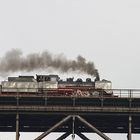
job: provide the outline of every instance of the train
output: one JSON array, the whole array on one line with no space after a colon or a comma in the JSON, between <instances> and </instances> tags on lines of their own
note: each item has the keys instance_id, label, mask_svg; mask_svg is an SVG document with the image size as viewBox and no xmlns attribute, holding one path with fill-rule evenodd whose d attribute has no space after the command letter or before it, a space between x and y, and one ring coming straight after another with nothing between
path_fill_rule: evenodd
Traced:
<instances>
[{"instance_id":1,"label":"train","mask_svg":"<svg viewBox=\"0 0 140 140\"><path fill-rule=\"evenodd\" d=\"M5 81L2 81L0 87L0 93L3 94L32 94L41 95L39 94L54 96L74 96L72 95L79 96L113 96L112 88L112 84L111 81L105 80L98 80L96 79L92 80L91 78L87 78L84 80L80 78L79 78L75 80L74 79L73 77L67 78L65 80L59 79L61 78L57 75L52 75L54 74L50 75L36 75L35 77L33 76L23 76L21 75L17 77L7 77L9 78Z\"/></svg>"}]
</instances>

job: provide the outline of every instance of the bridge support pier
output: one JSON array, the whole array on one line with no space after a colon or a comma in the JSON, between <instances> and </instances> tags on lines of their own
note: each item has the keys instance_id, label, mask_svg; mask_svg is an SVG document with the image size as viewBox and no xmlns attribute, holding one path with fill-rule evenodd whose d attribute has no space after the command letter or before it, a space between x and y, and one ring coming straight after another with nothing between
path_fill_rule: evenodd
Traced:
<instances>
[{"instance_id":1,"label":"bridge support pier","mask_svg":"<svg viewBox=\"0 0 140 140\"><path fill-rule=\"evenodd\" d=\"M132 118L130 114L129 117L129 124L128 137L127 135L128 139L128 140L132 140Z\"/></svg>"},{"instance_id":2,"label":"bridge support pier","mask_svg":"<svg viewBox=\"0 0 140 140\"><path fill-rule=\"evenodd\" d=\"M16 117L16 140L19 140L20 135L19 132L19 114L17 112Z\"/></svg>"},{"instance_id":3,"label":"bridge support pier","mask_svg":"<svg viewBox=\"0 0 140 140\"><path fill-rule=\"evenodd\" d=\"M34 140L41 140L45 137L50 133L53 131L65 122L69 120L71 118L73 118L72 131L72 139L76 138L75 137L74 126L75 118L77 118L88 127L91 129L101 137L105 140L112 140L103 133L96 128L85 120L85 119L77 115L70 115L66 117L56 124L49 129L45 132L43 133ZM83 133L78 132L77 135L84 140L90 140L82 134ZM71 134L67 132L68 133L66 133L57 139L57 140L61 140L65 138ZM130 138L129 140L131 140Z\"/></svg>"}]
</instances>

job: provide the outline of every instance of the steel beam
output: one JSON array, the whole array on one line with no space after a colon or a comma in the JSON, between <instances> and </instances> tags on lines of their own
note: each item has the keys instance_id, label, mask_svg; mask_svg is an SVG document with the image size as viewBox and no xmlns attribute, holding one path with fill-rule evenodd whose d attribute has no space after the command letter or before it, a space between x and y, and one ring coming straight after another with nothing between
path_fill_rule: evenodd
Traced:
<instances>
[{"instance_id":1,"label":"steel beam","mask_svg":"<svg viewBox=\"0 0 140 140\"><path fill-rule=\"evenodd\" d=\"M72 119L72 139L74 140L75 138L75 116L73 114Z\"/></svg>"},{"instance_id":2,"label":"steel beam","mask_svg":"<svg viewBox=\"0 0 140 140\"><path fill-rule=\"evenodd\" d=\"M132 118L130 114L129 117L129 127L128 136L128 140L132 140Z\"/></svg>"},{"instance_id":3,"label":"steel beam","mask_svg":"<svg viewBox=\"0 0 140 140\"><path fill-rule=\"evenodd\" d=\"M69 120L71 117L71 115L70 115L66 117L56 124L49 129L47 129L49 130L43 133L34 140L41 140L45 137L50 133L53 131L65 122Z\"/></svg>"},{"instance_id":4,"label":"steel beam","mask_svg":"<svg viewBox=\"0 0 140 140\"><path fill-rule=\"evenodd\" d=\"M77 133L76 133L81 139L86 140L91 140L89 139L83 134L79 132Z\"/></svg>"},{"instance_id":5,"label":"steel beam","mask_svg":"<svg viewBox=\"0 0 140 140\"><path fill-rule=\"evenodd\" d=\"M69 136L70 134L71 133L67 132L65 133L56 140L63 140Z\"/></svg>"},{"instance_id":6,"label":"steel beam","mask_svg":"<svg viewBox=\"0 0 140 140\"><path fill-rule=\"evenodd\" d=\"M90 128L100 136L105 140L112 140L100 131L94 127L94 126L89 123L83 118L77 115L76 117L87 126Z\"/></svg>"},{"instance_id":7,"label":"steel beam","mask_svg":"<svg viewBox=\"0 0 140 140\"><path fill-rule=\"evenodd\" d=\"M16 117L16 140L19 140L19 135L20 137L19 130L19 114L17 112Z\"/></svg>"}]
</instances>

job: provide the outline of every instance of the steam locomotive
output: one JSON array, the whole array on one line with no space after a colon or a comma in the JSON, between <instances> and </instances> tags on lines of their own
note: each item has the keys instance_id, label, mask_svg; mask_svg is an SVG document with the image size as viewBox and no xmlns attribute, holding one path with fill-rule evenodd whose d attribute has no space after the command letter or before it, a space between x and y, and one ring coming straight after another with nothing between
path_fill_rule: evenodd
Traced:
<instances>
[{"instance_id":1,"label":"steam locomotive","mask_svg":"<svg viewBox=\"0 0 140 140\"><path fill-rule=\"evenodd\" d=\"M68 78L65 80L61 80L59 76L57 75L36 75L36 79L34 76L24 76L12 77L8 77L8 80L6 81L2 81L0 86L0 90L1 94L16 94L14 93L23 94L42 94L54 96L55 95L59 96L61 95L66 96L70 96L74 95L79 96L102 96L100 95L107 96L112 96L113 94L111 89L112 84L110 81L104 80L101 81L96 79L94 81L90 78L88 78L84 81L80 78L74 80L74 78Z\"/></svg>"}]
</instances>

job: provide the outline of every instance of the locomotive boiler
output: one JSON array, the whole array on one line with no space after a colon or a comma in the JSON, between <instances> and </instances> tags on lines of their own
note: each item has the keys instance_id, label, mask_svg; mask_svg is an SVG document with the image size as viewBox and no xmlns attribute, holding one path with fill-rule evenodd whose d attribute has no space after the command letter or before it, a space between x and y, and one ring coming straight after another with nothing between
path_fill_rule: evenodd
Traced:
<instances>
[{"instance_id":1,"label":"locomotive boiler","mask_svg":"<svg viewBox=\"0 0 140 140\"><path fill-rule=\"evenodd\" d=\"M71 95L80 96L112 96L113 93L112 92L111 87L112 89L112 85L111 81L103 80L92 80L91 78L87 78L85 81L80 78L74 80L74 78L68 78L65 80L61 80L59 76L57 75L36 75L36 77L32 76L24 76L12 77L8 77L8 80L6 81L2 81L0 86L0 90L1 94L16 94L14 93L23 94L42 94L54 96L54 95L59 96L73 96Z\"/></svg>"}]
</instances>

